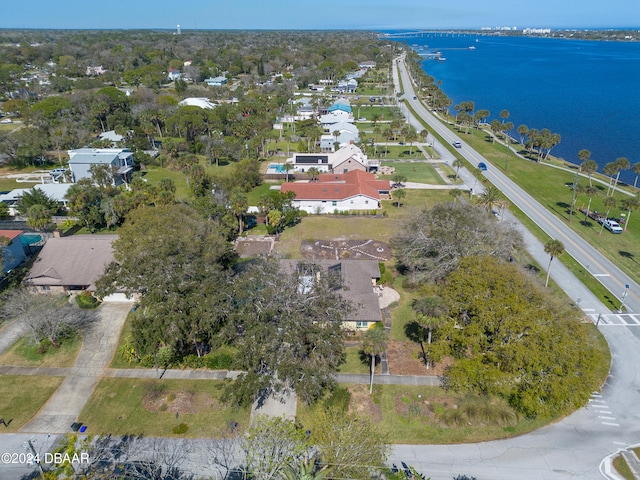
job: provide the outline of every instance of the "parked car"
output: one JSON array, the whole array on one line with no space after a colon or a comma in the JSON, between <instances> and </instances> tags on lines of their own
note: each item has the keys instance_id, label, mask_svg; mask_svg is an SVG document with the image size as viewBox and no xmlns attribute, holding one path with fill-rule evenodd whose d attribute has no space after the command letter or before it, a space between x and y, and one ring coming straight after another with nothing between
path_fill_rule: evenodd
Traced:
<instances>
[{"instance_id":1,"label":"parked car","mask_svg":"<svg viewBox=\"0 0 640 480\"><path fill-rule=\"evenodd\" d=\"M487 167L485 163L483 162L479 162L478 164L478 168L482 171L487 171Z\"/></svg>"},{"instance_id":2,"label":"parked car","mask_svg":"<svg viewBox=\"0 0 640 480\"><path fill-rule=\"evenodd\" d=\"M451 144L456 148L462 148L462 146L461 142L457 141L455 141Z\"/></svg>"},{"instance_id":3,"label":"parked car","mask_svg":"<svg viewBox=\"0 0 640 480\"><path fill-rule=\"evenodd\" d=\"M618 223L614 220L609 219L605 219L602 223L604 227L608 230L613 233L618 233L618 234L623 232L623 230Z\"/></svg>"}]
</instances>

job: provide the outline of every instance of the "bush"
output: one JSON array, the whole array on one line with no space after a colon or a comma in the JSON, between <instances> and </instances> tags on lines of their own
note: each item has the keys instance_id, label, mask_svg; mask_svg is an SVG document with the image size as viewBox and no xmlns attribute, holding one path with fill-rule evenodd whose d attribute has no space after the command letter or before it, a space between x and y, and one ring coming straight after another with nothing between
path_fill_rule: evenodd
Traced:
<instances>
[{"instance_id":1,"label":"bush","mask_svg":"<svg viewBox=\"0 0 640 480\"><path fill-rule=\"evenodd\" d=\"M193 369L202 368L205 366L205 362L204 357L198 356L194 354L190 354L182 358L181 363L181 368Z\"/></svg>"},{"instance_id":2,"label":"bush","mask_svg":"<svg viewBox=\"0 0 640 480\"><path fill-rule=\"evenodd\" d=\"M204 365L208 368L214 370L221 370L228 369L232 368L233 364L233 358L230 354L221 353L219 354L211 354L204 357Z\"/></svg>"},{"instance_id":3,"label":"bush","mask_svg":"<svg viewBox=\"0 0 640 480\"><path fill-rule=\"evenodd\" d=\"M331 392L330 396L326 399L325 404L325 408L330 409L335 409L344 412L346 412L350 403L351 395L347 388L338 386Z\"/></svg>"},{"instance_id":4,"label":"bush","mask_svg":"<svg viewBox=\"0 0 640 480\"><path fill-rule=\"evenodd\" d=\"M75 300L78 306L83 309L94 309L98 307L101 302L96 299L90 292L85 292L81 293L83 294L76 295Z\"/></svg>"},{"instance_id":5,"label":"bush","mask_svg":"<svg viewBox=\"0 0 640 480\"><path fill-rule=\"evenodd\" d=\"M174 434L183 434L187 432L188 430L188 426L184 423L182 423L172 428L172 430Z\"/></svg>"}]
</instances>

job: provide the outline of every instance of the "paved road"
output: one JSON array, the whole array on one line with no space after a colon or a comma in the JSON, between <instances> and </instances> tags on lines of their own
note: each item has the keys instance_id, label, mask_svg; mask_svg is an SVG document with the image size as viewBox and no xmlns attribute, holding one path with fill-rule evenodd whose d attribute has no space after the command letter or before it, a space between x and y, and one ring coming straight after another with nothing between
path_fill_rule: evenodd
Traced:
<instances>
[{"instance_id":1,"label":"paved road","mask_svg":"<svg viewBox=\"0 0 640 480\"><path fill-rule=\"evenodd\" d=\"M76 360L75 366L56 391L33 419L21 428L21 432L46 433L53 433L68 432L71 423L76 422L81 411L88 400L99 378L108 366L115 351L121 330L131 305L114 303L104 303L98 308L99 320L84 334L82 346Z\"/></svg>"},{"instance_id":2,"label":"paved road","mask_svg":"<svg viewBox=\"0 0 640 480\"><path fill-rule=\"evenodd\" d=\"M564 222L549 212L538 202L519 187L496 168L489 165L485 159L463 140L448 129L418 100L413 100L414 94L413 87L406 69L401 61L400 65L400 73L405 91L405 101L409 103L417 114L421 117L446 141L450 143L457 140L462 143L462 147L459 151L474 167L480 162L486 162L490 168L483 174L487 179L504 193L510 202L519 208L552 238L560 240L565 245L565 251L575 259L611 292L618 300L613 308L619 308L623 294L627 289L625 304L630 313L640 313L640 286L626 274L573 231L566 226ZM630 285L626 290L625 285ZM605 312L611 308L605 308Z\"/></svg>"},{"instance_id":3,"label":"paved road","mask_svg":"<svg viewBox=\"0 0 640 480\"><path fill-rule=\"evenodd\" d=\"M595 323L600 315L599 327L609 344L612 354L612 363L609 377L599 393L594 392L588 405L558 423L517 438L477 444L444 446L424 446L396 445L391 460L397 463L403 459L434 480L449 479L458 474L474 475L481 479L503 480L514 479L561 479L574 478L587 479L616 478L610 475L607 457L626 447L637 443L640 438L640 381L634 368L640 361L640 316L632 312L640 312L637 294L639 287L610 262L498 171L490 167L485 176L544 230L565 244L566 251L593 273L605 286L621 293L627 281L631 286L627 301L631 311L631 315L619 315L603 304L559 262L554 262L550 276L583 311ZM459 139L445 127L420 103L412 100L414 93L406 70L402 64L400 70L407 100L421 117L449 143ZM516 223L523 234L529 251L540 265L547 266L548 260L543 245L523 227ZM485 160L464 142L460 152L474 165ZM508 211L505 220L516 222Z\"/></svg>"}]
</instances>

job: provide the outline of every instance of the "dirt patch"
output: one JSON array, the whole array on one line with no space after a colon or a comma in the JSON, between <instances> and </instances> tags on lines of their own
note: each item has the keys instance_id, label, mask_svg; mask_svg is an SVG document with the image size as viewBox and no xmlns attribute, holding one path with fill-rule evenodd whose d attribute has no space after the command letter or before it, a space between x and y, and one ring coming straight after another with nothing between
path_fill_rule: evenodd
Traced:
<instances>
[{"instance_id":1,"label":"dirt patch","mask_svg":"<svg viewBox=\"0 0 640 480\"><path fill-rule=\"evenodd\" d=\"M266 256L270 255L274 247L274 237L254 236L248 236L246 237L241 237L236 240L234 247L239 257L243 258L259 256Z\"/></svg>"},{"instance_id":2,"label":"dirt patch","mask_svg":"<svg viewBox=\"0 0 640 480\"><path fill-rule=\"evenodd\" d=\"M412 342L388 341L387 354L389 365L390 374L399 375L420 375L439 376L450 363L449 359L445 359L441 362L437 363L427 370L422 357L422 351L419 344Z\"/></svg>"},{"instance_id":3,"label":"dirt patch","mask_svg":"<svg viewBox=\"0 0 640 480\"><path fill-rule=\"evenodd\" d=\"M453 397L430 398L428 399L420 396L415 398L403 394L399 394L394 397L395 410L398 415L405 417L420 417L426 422L434 424L438 423L438 412L451 408L457 408L456 401Z\"/></svg>"},{"instance_id":4,"label":"dirt patch","mask_svg":"<svg viewBox=\"0 0 640 480\"><path fill-rule=\"evenodd\" d=\"M382 420L382 413L380 404L376 404L372 395L369 394L369 385L349 385L348 389L351 395L351 399L349 403L349 413L355 413L369 418L374 422L378 422Z\"/></svg>"},{"instance_id":5,"label":"dirt patch","mask_svg":"<svg viewBox=\"0 0 640 480\"><path fill-rule=\"evenodd\" d=\"M322 240L303 240L301 243L301 251L304 258L317 260L320 259L345 260L349 259L358 260L375 260L383 262L391 259L391 249L386 243L370 239L368 240L338 240L332 241Z\"/></svg>"},{"instance_id":6,"label":"dirt patch","mask_svg":"<svg viewBox=\"0 0 640 480\"><path fill-rule=\"evenodd\" d=\"M223 408L218 400L205 393L197 393L180 391L178 392L164 392L160 393L154 392L150 392L144 397L142 402L145 409L150 412L193 413L197 413L207 410Z\"/></svg>"}]
</instances>

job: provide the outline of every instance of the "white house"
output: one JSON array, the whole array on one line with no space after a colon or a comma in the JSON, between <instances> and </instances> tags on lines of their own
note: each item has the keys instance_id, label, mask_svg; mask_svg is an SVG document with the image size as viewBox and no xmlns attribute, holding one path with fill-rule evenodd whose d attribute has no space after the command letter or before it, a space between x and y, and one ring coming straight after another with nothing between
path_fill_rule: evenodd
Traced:
<instances>
[{"instance_id":1,"label":"white house","mask_svg":"<svg viewBox=\"0 0 640 480\"><path fill-rule=\"evenodd\" d=\"M196 106L205 109L214 109L216 105L207 98L203 97L188 97L178 103L179 106Z\"/></svg>"},{"instance_id":2,"label":"white house","mask_svg":"<svg viewBox=\"0 0 640 480\"><path fill-rule=\"evenodd\" d=\"M366 210L373 210L381 208L381 198L388 198L390 190L390 182L376 179L374 175L360 170L353 170L343 174L320 174L318 182L288 182L281 185L282 193L294 192L296 196L293 202L293 206L310 214L326 214L343 211Z\"/></svg>"},{"instance_id":3,"label":"white house","mask_svg":"<svg viewBox=\"0 0 640 480\"><path fill-rule=\"evenodd\" d=\"M84 148L67 151L70 157L69 164L74 182L84 178L91 178L91 167L95 165L107 165L112 167L114 171L114 184L118 185L124 182L129 183L133 169L134 163L134 154L129 149L107 148L102 149Z\"/></svg>"},{"instance_id":4,"label":"white house","mask_svg":"<svg viewBox=\"0 0 640 480\"><path fill-rule=\"evenodd\" d=\"M325 114L320 116L318 120L323 128L328 128L328 126L338 123L354 123L354 118L353 113L347 112L341 110L337 110L330 113Z\"/></svg>"},{"instance_id":5,"label":"white house","mask_svg":"<svg viewBox=\"0 0 640 480\"><path fill-rule=\"evenodd\" d=\"M335 152L329 153L297 153L292 157L287 159L287 163L293 164L293 171L303 173L312 167L316 168L320 173L345 173L352 170L370 171L371 167L371 162L361 149L353 144L347 144ZM336 141L334 137L331 137L332 141Z\"/></svg>"},{"instance_id":6,"label":"white house","mask_svg":"<svg viewBox=\"0 0 640 480\"><path fill-rule=\"evenodd\" d=\"M221 86L227 84L227 78L223 76L217 76L219 77L208 78L203 81L209 86Z\"/></svg>"},{"instance_id":7,"label":"white house","mask_svg":"<svg viewBox=\"0 0 640 480\"><path fill-rule=\"evenodd\" d=\"M32 187L41 191L50 198L58 202L65 208L67 204L66 196L68 189L74 184L68 183L48 183L44 184L37 184ZM5 194L0 195L0 201L7 203L9 210L9 214L14 216L18 214L16 206L21 196L32 188L22 188L20 189L15 189Z\"/></svg>"}]
</instances>

